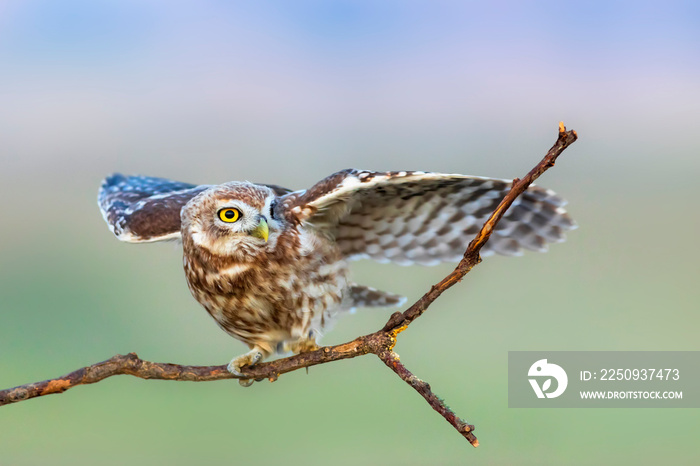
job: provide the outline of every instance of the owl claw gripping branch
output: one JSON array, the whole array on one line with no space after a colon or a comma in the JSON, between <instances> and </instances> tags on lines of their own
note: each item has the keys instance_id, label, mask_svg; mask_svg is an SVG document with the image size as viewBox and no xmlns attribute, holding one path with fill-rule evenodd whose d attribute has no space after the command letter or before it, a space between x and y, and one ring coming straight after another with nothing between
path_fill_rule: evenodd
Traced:
<instances>
[{"instance_id":1,"label":"owl claw gripping branch","mask_svg":"<svg viewBox=\"0 0 700 466\"><path fill-rule=\"evenodd\" d=\"M262 359L263 355L260 351L254 349L249 352L235 358L228 364L227 368L229 372L236 376L242 376L241 369L245 366L250 366L254 365ZM254 380L241 378L239 381L240 385L245 386L251 386Z\"/></svg>"},{"instance_id":2,"label":"owl claw gripping branch","mask_svg":"<svg viewBox=\"0 0 700 466\"><path fill-rule=\"evenodd\" d=\"M293 191L273 185L233 182L217 185L195 185L153 177L113 175L104 180L97 199L104 219L119 240L137 243L178 239L182 241L185 275L192 294L225 332L247 344L251 351L232 360L227 369L236 376L242 376L241 368L253 365L276 352L303 352L317 347L317 340L338 314L356 307L396 306L404 302L401 296L349 282L348 261L365 258L405 265L431 265L446 261L459 261L471 238L509 190L511 181L470 176L419 172L374 172L349 169L333 174L304 191ZM563 242L565 232L576 226L563 208L565 202L550 190L532 186L514 202L481 252L483 257L491 253L518 255L524 249L545 252L548 242ZM240 379L241 385L250 385L252 380Z\"/></svg>"}]
</instances>

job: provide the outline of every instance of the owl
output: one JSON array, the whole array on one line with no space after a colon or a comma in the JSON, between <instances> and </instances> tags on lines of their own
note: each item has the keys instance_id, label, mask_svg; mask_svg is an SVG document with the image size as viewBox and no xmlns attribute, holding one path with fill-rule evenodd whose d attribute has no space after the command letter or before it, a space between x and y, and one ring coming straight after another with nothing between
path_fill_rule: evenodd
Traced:
<instances>
[{"instance_id":1,"label":"owl","mask_svg":"<svg viewBox=\"0 0 700 466\"><path fill-rule=\"evenodd\" d=\"M293 191L274 185L235 181L219 185L196 185L153 177L112 175L103 180L97 200L106 223L119 240L136 243L176 240L182 241L184 272L190 291L223 330L249 347L250 351L231 360L228 371L240 377L242 367L253 365L272 354L311 350L338 315L358 307L397 306L405 301L401 296L352 282L349 273L349 262L364 258L404 265L431 265L446 261L459 262L472 237L509 190L512 181L480 177L412 171L381 172L347 169L328 176L307 190ZM519 255L523 249L544 252L549 242L561 242L575 225L563 207L565 202L552 191L532 185L514 202L482 250L483 257L490 254ZM244 386L252 381L240 379Z\"/></svg>"}]
</instances>

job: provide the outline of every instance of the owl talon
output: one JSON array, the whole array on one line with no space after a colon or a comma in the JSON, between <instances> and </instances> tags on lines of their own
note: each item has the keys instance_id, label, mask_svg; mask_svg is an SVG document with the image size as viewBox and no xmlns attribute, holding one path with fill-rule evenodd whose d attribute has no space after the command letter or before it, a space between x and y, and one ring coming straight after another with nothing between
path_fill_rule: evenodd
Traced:
<instances>
[{"instance_id":1,"label":"owl talon","mask_svg":"<svg viewBox=\"0 0 700 466\"><path fill-rule=\"evenodd\" d=\"M245 387L250 387L254 382L254 380L252 379L238 379L240 386Z\"/></svg>"},{"instance_id":2,"label":"owl talon","mask_svg":"<svg viewBox=\"0 0 700 466\"><path fill-rule=\"evenodd\" d=\"M227 369L229 372L235 376L241 377L243 375L241 371L242 367L251 367L258 363L263 357L262 352L256 349L249 351L249 352L235 358L228 364ZM248 387L254 382L252 379L239 379L239 383L241 386Z\"/></svg>"},{"instance_id":3,"label":"owl talon","mask_svg":"<svg viewBox=\"0 0 700 466\"><path fill-rule=\"evenodd\" d=\"M290 342L287 346L287 349L295 354L299 354L300 353L313 351L319 348L319 347L315 340L311 339L307 339L303 340L299 340L294 342Z\"/></svg>"}]
</instances>

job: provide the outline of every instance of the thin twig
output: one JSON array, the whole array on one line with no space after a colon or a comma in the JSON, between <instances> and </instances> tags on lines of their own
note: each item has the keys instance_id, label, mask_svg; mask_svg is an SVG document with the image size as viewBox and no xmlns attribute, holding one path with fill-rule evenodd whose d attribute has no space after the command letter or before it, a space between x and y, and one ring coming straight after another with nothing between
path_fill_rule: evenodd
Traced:
<instances>
[{"instance_id":1,"label":"thin twig","mask_svg":"<svg viewBox=\"0 0 700 466\"><path fill-rule=\"evenodd\" d=\"M400 358L398 354L392 351L384 351L378 354L379 358L403 380L418 392L428 403L434 410L440 414L462 435L476 448L479 444L477 439L473 432L475 427L467 423L461 419L445 404L443 400L433 393L429 384L417 377L412 373L400 362Z\"/></svg>"},{"instance_id":2,"label":"thin twig","mask_svg":"<svg viewBox=\"0 0 700 466\"><path fill-rule=\"evenodd\" d=\"M517 197L525 191L530 184L555 163L558 156L578 138L575 130L568 131L560 122L558 139L540 163L521 179L515 179L510 190L469 245L462 260L454 270L405 311L394 313L384 327L377 332L359 337L352 341L341 345L322 347L316 350L245 368L242 378L275 381L281 374L337 360L352 358L370 353L376 354L386 365L424 397L431 407L439 413L475 447L479 444L473 433L474 427L456 416L430 389L429 385L415 376L400 362L399 357L393 350L398 334L417 318L446 290L458 282L475 266L481 261L479 252L506 211ZM0 390L0 406L54 393L61 393L76 386L95 383L115 375L131 375L139 378L186 381L207 381L236 378L226 370L226 366L186 366L174 364L149 362L141 359L134 353L118 355L99 363L79 369L62 377Z\"/></svg>"}]
</instances>

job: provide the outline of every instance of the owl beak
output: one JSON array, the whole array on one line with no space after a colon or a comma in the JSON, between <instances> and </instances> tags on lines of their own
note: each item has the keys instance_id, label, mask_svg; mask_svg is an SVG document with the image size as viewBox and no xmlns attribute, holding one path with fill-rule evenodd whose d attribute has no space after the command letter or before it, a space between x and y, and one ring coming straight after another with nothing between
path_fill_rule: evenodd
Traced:
<instances>
[{"instance_id":1,"label":"owl beak","mask_svg":"<svg viewBox=\"0 0 700 466\"><path fill-rule=\"evenodd\" d=\"M250 234L255 237L262 239L266 242L268 241L269 231L268 224L266 218L261 216L259 222L257 226Z\"/></svg>"}]
</instances>

